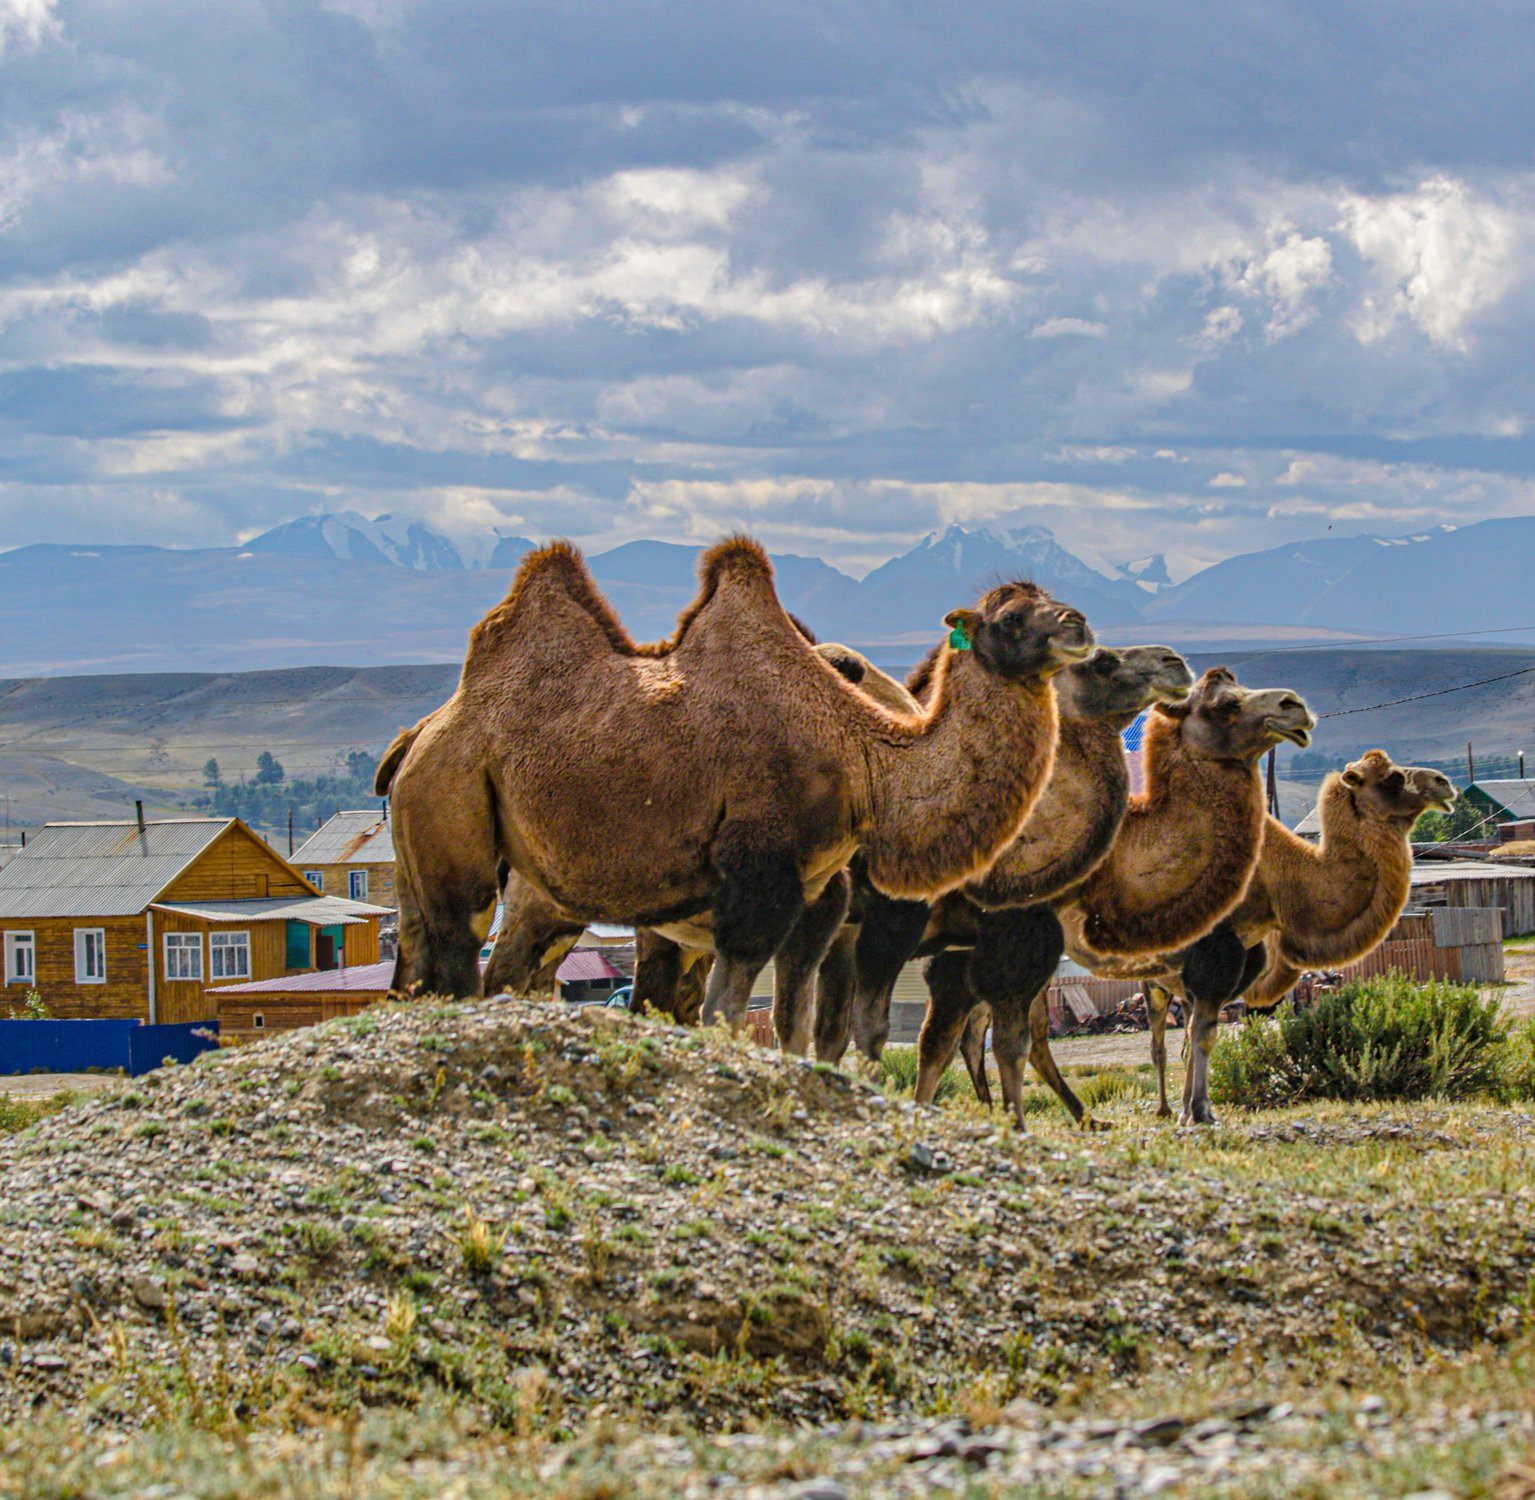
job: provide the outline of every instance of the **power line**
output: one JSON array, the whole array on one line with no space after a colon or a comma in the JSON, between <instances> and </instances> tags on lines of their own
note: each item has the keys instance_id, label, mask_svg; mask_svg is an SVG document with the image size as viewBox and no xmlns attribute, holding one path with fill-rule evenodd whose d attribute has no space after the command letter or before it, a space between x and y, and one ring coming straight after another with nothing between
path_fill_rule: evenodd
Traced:
<instances>
[{"instance_id":1,"label":"power line","mask_svg":"<svg viewBox=\"0 0 1535 1500\"><path fill-rule=\"evenodd\" d=\"M1350 638L1327 642L1318 642L1286 647L1254 648L1232 648L1228 654L1245 658L1286 654L1322 650L1344 650L1361 645L1390 644L1417 641L1474 637L1535 631L1535 624L1520 626L1371 638ZM1192 649L1190 654L1199 655L1216 654Z\"/></svg>"},{"instance_id":2,"label":"power line","mask_svg":"<svg viewBox=\"0 0 1535 1500\"><path fill-rule=\"evenodd\" d=\"M1421 693L1372 705L1335 710L1318 715L1319 720L1368 712L1455 693L1529 674L1535 672L1535 665L1468 683Z\"/></svg>"}]
</instances>

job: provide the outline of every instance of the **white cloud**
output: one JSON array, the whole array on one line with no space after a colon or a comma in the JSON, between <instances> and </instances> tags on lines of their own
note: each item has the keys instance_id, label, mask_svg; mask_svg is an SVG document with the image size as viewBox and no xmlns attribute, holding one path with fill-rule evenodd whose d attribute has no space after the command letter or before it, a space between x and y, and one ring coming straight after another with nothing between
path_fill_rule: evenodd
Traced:
<instances>
[{"instance_id":1,"label":"white cloud","mask_svg":"<svg viewBox=\"0 0 1535 1500\"><path fill-rule=\"evenodd\" d=\"M1267 299L1271 307L1264 333L1271 340L1299 331L1316 315L1311 296L1333 280L1333 261L1330 243L1321 236L1306 237L1283 223L1270 230L1268 248L1245 265L1236 279L1236 287Z\"/></svg>"},{"instance_id":2,"label":"white cloud","mask_svg":"<svg viewBox=\"0 0 1535 1500\"><path fill-rule=\"evenodd\" d=\"M46 37L56 34L60 28L54 0L0 0L0 56L3 56L8 47L19 43L24 46L35 47Z\"/></svg>"},{"instance_id":3,"label":"white cloud","mask_svg":"<svg viewBox=\"0 0 1535 1500\"><path fill-rule=\"evenodd\" d=\"M1103 338L1107 332L1107 326L1103 323L1072 317L1057 317L1045 320L1031 329L1029 337L1035 339L1049 339L1071 336L1081 336L1093 338Z\"/></svg>"},{"instance_id":4,"label":"white cloud","mask_svg":"<svg viewBox=\"0 0 1535 1500\"><path fill-rule=\"evenodd\" d=\"M1513 210L1450 176L1442 175L1423 181L1414 191L1377 197L1349 194L1343 200L1342 227L1370 269L1371 275L1353 322L1358 336L1366 345L1385 338L1404 318L1417 325L1436 346L1461 352L1467 348L1470 324L1505 297L1529 261L1532 221L1528 207Z\"/></svg>"},{"instance_id":5,"label":"white cloud","mask_svg":"<svg viewBox=\"0 0 1535 1500\"><path fill-rule=\"evenodd\" d=\"M1248 481L1241 475L1227 471L1223 471L1218 473L1206 482L1210 488L1245 488Z\"/></svg>"}]
</instances>

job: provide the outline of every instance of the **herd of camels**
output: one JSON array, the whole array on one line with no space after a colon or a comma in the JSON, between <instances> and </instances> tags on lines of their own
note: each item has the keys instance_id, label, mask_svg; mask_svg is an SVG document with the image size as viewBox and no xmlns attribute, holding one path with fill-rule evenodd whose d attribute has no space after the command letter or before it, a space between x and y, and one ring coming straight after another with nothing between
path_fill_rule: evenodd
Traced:
<instances>
[{"instance_id":1,"label":"herd of camels","mask_svg":"<svg viewBox=\"0 0 1535 1500\"><path fill-rule=\"evenodd\" d=\"M1167 1116L1165 1021L1174 994L1190 1020L1182 1122L1212 1123L1206 1071L1220 1009L1240 994L1258 1009L1277 1004L1303 969L1350 963L1384 939L1409 895L1411 825L1426 808L1448 809L1456 794L1445 776L1372 751L1327 780L1321 795L1322 840L1311 846L1266 815L1259 761L1280 740L1307 746L1316 720L1295 692L1244 687L1223 667L1194 679L1184 659L1166 647L1099 648L1084 616L1028 582L1007 582L944 618L948 633L902 687L849 648L816 643L779 602L768 557L751 539L731 537L702 555L699 593L665 642L634 643L571 544L556 541L525 558L505 599L473 630L458 688L442 707L396 738L379 766L378 792L391 798L401 922L393 990L454 996L549 993L559 963L591 921L627 923L638 931L634 1002L691 1021L743 1023L755 979L775 962L774 1030L784 1051L838 1061L850 1043L874 1066L887 1039L892 985L905 963L925 955L929 1003L919 1040L918 1101L930 1102L957 1049L989 1103L983 1053L987 1025L1005 1103L1022 1126L1024 1054L1079 1123L1094 1124L1050 1057L1045 990L1064 952L1093 973L1145 981L1162 1116ZM1147 709L1143 790L1132 797L1121 732ZM482 977L479 956L498 901L504 917Z\"/></svg>"}]
</instances>

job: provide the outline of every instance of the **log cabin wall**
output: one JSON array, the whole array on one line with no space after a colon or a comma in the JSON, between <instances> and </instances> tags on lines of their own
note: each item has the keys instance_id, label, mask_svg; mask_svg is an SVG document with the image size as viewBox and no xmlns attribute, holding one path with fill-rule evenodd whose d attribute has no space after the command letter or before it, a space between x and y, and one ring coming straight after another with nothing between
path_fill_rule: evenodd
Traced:
<instances>
[{"instance_id":1,"label":"log cabin wall","mask_svg":"<svg viewBox=\"0 0 1535 1500\"><path fill-rule=\"evenodd\" d=\"M32 983L7 983L0 994L0 1016L22 1007L30 990L37 989L54 1019L128 1018L148 1021L148 955L144 917L136 916L99 918L19 918L0 920L0 933L32 932L35 945L36 976ZM77 983L75 931L93 929L105 932L105 982Z\"/></svg>"}]
</instances>

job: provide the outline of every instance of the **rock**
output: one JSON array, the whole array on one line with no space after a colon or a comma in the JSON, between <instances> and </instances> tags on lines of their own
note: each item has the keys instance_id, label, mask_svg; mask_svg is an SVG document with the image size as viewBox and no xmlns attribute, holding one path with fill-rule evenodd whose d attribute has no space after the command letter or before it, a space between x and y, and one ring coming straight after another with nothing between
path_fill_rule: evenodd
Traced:
<instances>
[{"instance_id":1,"label":"rock","mask_svg":"<svg viewBox=\"0 0 1535 1500\"><path fill-rule=\"evenodd\" d=\"M1180 1417L1168 1415L1137 1424L1132 1430L1134 1437L1143 1443L1161 1446L1169 1446L1180 1438L1188 1428L1187 1422Z\"/></svg>"},{"instance_id":2,"label":"rock","mask_svg":"<svg viewBox=\"0 0 1535 1500\"><path fill-rule=\"evenodd\" d=\"M148 1276L140 1276L133 1281L130 1289L133 1297L140 1307L149 1311L163 1311L167 1302L167 1295L163 1286L153 1278Z\"/></svg>"},{"instance_id":3,"label":"rock","mask_svg":"<svg viewBox=\"0 0 1535 1500\"><path fill-rule=\"evenodd\" d=\"M950 1158L940 1151L936 1151L924 1142L919 1141L913 1143L906 1157L904 1164L909 1172L932 1175L943 1175L953 1171L953 1164Z\"/></svg>"}]
</instances>

